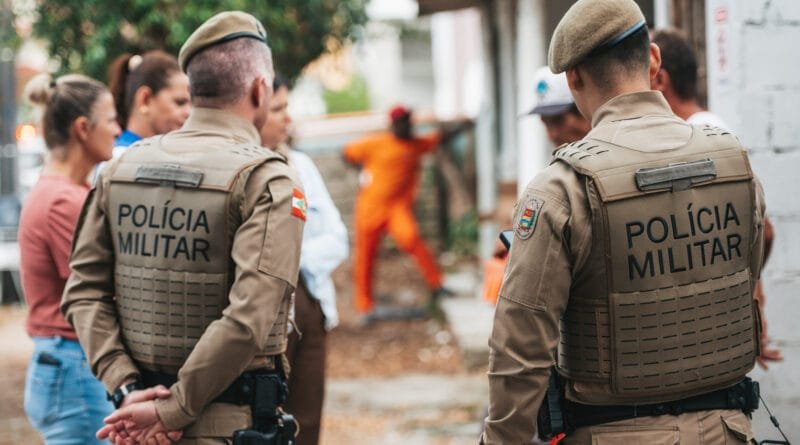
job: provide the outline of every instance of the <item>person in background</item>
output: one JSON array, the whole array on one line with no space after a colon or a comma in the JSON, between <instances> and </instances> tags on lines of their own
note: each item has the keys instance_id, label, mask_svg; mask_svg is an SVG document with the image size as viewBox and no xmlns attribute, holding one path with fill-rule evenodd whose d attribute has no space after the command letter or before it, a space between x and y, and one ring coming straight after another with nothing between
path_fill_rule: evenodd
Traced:
<instances>
[{"instance_id":1,"label":"person in background","mask_svg":"<svg viewBox=\"0 0 800 445\"><path fill-rule=\"evenodd\" d=\"M289 164L297 170L306 195L307 219L304 227L300 258L300 276L295 293L294 320L295 329L289 334L286 356L290 366L289 393L286 407L296 418L300 426L296 441L296 445L314 445L319 443L321 417L325 388L326 348L327 332L338 324L338 315L336 307L336 291L330 275L347 257L349 250L347 230L318 170L309 156L299 151L290 149L288 143L291 120L288 111L288 84L276 76L267 120L260 133L263 145L287 157Z\"/></svg>"},{"instance_id":2,"label":"person in background","mask_svg":"<svg viewBox=\"0 0 800 445\"><path fill-rule=\"evenodd\" d=\"M562 73L554 75L546 65L537 70L534 77L537 100L536 105L525 115L538 115L546 129L549 141L556 147L582 139L591 129L591 124L578 110L568 86L566 76Z\"/></svg>"},{"instance_id":3,"label":"person in background","mask_svg":"<svg viewBox=\"0 0 800 445\"><path fill-rule=\"evenodd\" d=\"M140 55L123 54L115 59L109 70L109 87L115 100L119 124L124 130L115 143L115 156L122 149L141 139L169 132L180 128L189 116L191 105L188 77L181 71L176 58L160 50L153 50Z\"/></svg>"},{"instance_id":4,"label":"person in background","mask_svg":"<svg viewBox=\"0 0 800 445\"><path fill-rule=\"evenodd\" d=\"M651 82L651 88L661 92L664 96L673 112L679 117L691 124L729 129L728 125L720 117L701 106L698 99L698 64L695 52L681 32L675 29L661 29L654 32L651 40L660 48L662 56L662 64L661 68Z\"/></svg>"},{"instance_id":5,"label":"person in background","mask_svg":"<svg viewBox=\"0 0 800 445\"><path fill-rule=\"evenodd\" d=\"M568 86L566 76L562 73L554 75L546 65L535 71L534 82L537 99L534 107L523 116L538 115L547 132L548 139L553 144L553 148L582 139L591 129L591 124L578 110ZM507 260L508 249L498 240L495 244L493 257L484 264L484 277L483 296L486 301L492 304L496 303L499 293Z\"/></svg>"},{"instance_id":6,"label":"person in background","mask_svg":"<svg viewBox=\"0 0 800 445\"><path fill-rule=\"evenodd\" d=\"M44 107L43 132L49 155L38 181L28 197L22 210L18 235L21 259L20 271L28 312L26 329L34 344L34 352L27 373L25 388L24 405L26 416L48 445L75 443L88 444L101 443L94 438L94 431L103 426L103 418L112 412L113 408L101 383L92 375L74 329L59 312L62 292L70 272L69 261L73 233L83 204L89 192L86 176L98 162L110 159L114 140L120 133L112 96L104 85L93 79L80 75L67 75L52 81L49 75L43 74L29 81L25 94L33 103Z\"/></svg>"},{"instance_id":7,"label":"person in background","mask_svg":"<svg viewBox=\"0 0 800 445\"><path fill-rule=\"evenodd\" d=\"M652 41L661 49L662 67L651 83L651 87L655 90L661 91L674 113L691 124L709 127L715 127L730 130L722 118L700 106L698 100L698 65L695 52L690 43L678 29L663 29L654 31ZM768 369L768 363L783 361L783 356L780 349L769 344L767 317L762 313L761 322L761 341L760 354L756 360L763 369ZM769 255L774 237L774 231L769 218L765 216L764 238L765 242L765 263ZM763 290L763 280L757 280L754 296L763 311L766 303L766 296Z\"/></svg>"},{"instance_id":8,"label":"person in background","mask_svg":"<svg viewBox=\"0 0 800 445\"><path fill-rule=\"evenodd\" d=\"M418 172L422 156L436 149L442 139L440 133L436 132L423 136L413 136L412 111L402 106L396 106L390 111L391 131L381 132L350 143L344 148L343 155L346 161L362 168L360 179L361 185L357 200L354 217L355 230L354 297L355 308L369 320L375 305L372 290L372 280L376 254L382 235L387 231L399 248L413 256L420 268L427 285L432 291L432 301L445 291L442 287L442 273L433 256L420 235L413 211L413 206L417 190Z\"/></svg>"}]
</instances>

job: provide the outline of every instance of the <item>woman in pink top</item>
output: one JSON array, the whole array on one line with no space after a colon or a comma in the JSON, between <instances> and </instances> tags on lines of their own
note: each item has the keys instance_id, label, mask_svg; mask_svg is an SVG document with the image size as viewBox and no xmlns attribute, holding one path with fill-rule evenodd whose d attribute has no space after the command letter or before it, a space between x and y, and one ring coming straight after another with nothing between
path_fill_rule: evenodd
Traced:
<instances>
[{"instance_id":1,"label":"woman in pink top","mask_svg":"<svg viewBox=\"0 0 800 445\"><path fill-rule=\"evenodd\" d=\"M25 410L29 420L40 433L48 445L73 443L88 444L99 443L93 433L103 425L103 420L113 409L100 382L94 378L72 327L59 311L62 292L70 271L69 260L73 233L84 201L89 191L87 177L97 163L111 158L114 140L120 132L112 96L102 83L81 75L66 75L54 81L47 75L40 75L29 83L26 93L31 101L44 107L43 122L44 138L49 151L49 156L41 175L26 201L21 214L19 234L22 285L29 310L26 328L34 343L34 353L28 369L25 390Z\"/></svg>"}]
</instances>

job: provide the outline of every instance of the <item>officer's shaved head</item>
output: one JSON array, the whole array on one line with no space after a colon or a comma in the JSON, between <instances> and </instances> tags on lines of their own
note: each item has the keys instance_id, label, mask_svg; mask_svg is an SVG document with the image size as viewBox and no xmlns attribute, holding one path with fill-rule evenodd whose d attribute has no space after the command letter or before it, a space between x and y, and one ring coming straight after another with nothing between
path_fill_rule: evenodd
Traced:
<instances>
[{"instance_id":1,"label":"officer's shaved head","mask_svg":"<svg viewBox=\"0 0 800 445\"><path fill-rule=\"evenodd\" d=\"M632 77L640 77L647 78L650 64L650 41L647 27L643 27L612 48L595 54L591 54L582 60L579 64L593 79L598 86L604 86L612 88L618 83L623 82Z\"/></svg>"},{"instance_id":2,"label":"officer's shaved head","mask_svg":"<svg viewBox=\"0 0 800 445\"><path fill-rule=\"evenodd\" d=\"M196 106L217 108L227 106L235 103L244 97L254 80L260 76L266 77L267 85L272 85L274 76L272 58L270 49L263 42L250 38L239 38L206 48L192 57L187 67L187 73L190 83L190 94Z\"/></svg>"}]
</instances>

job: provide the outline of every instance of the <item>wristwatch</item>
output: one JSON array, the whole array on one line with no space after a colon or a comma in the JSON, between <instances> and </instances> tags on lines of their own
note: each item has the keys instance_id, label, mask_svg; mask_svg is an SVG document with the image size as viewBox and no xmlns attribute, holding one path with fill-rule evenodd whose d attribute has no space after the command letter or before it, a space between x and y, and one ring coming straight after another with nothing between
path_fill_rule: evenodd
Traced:
<instances>
[{"instance_id":1,"label":"wristwatch","mask_svg":"<svg viewBox=\"0 0 800 445\"><path fill-rule=\"evenodd\" d=\"M136 380L136 381L121 386L114 391L114 393L108 395L108 400L110 400L116 408L120 408L121 405L125 397L129 394L134 391L143 389L142 381Z\"/></svg>"}]
</instances>

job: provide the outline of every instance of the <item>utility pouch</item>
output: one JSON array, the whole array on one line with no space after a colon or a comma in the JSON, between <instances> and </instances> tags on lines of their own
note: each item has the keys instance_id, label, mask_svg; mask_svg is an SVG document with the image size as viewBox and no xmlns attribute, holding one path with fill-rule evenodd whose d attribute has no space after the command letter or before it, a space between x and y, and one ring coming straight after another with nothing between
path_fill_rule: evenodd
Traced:
<instances>
[{"instance_id":1,"label":"utility pouch","mask_svg":"<svg viewBox=\"0 0 800 445\"><path fill-rule=\"evenodd\" d=\"M279 416L278 408L284 404L288 395L288 389L287 385L282 377L275 373L264 373L262 374L254 374L254 398L252 404L252 411L254 426L256 430L261 430L272 425Z\"/></svg>"},{"instance_id":2,"label":"utility pouch","mask_svg":"<svg viewBox=\"0 0 800 445\"><path fill-rule=\"evenodd\" d=\"M562 408L562 392L559 386L558 378L558 374L554 366L551 370L547 391L538 412L537 419L537 428L539 439L548 441L557 436L565 431L564 418Z\"/></svg>"}]
</instances>

